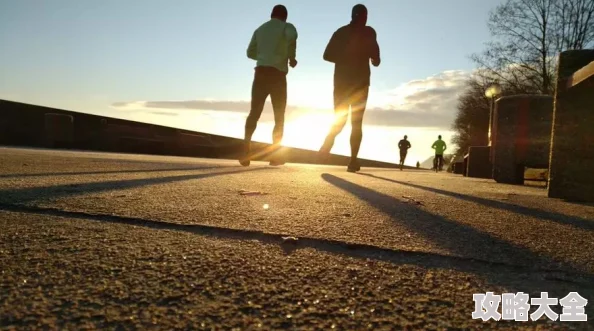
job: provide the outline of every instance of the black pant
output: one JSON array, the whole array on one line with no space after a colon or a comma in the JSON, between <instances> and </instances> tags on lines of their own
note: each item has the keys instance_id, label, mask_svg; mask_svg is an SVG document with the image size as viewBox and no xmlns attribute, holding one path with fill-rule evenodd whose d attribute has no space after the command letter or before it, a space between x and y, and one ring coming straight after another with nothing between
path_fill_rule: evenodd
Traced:
<instances>
[{"instance_id":1,"label":"black pant","mask_svg":"<svg viewBox=\"0 0 594 331\"><path fill-rule=\"evenodd\" d=\"M322 148L323 152L329 152L333 146L336 136L341 132L345 125L349 114L349 105L350 107L351 124L352 128L350 140L351 148L351 158L356 160L362 140L362 130L363 118L368 98L369 86L365 86L350 84L342 84L335 82L334 91L334 99L335 121L329 133L326 138Z\"/></svg>"},{"instance_id":2,"label":"black pant","mask_svg":"<svg viewBox=\"0 0 594 331\"><path fill-rule=\"evenodd\" d=\"M287 101L287 88L286 73L272 67L256 67L252 87L251 109L245 124L245 142L251 142L252 136L255 131L264 107L266 99L270 95L273 108L275 123L273 131L273 145L279 146L283 138L285 113Z\"/></svg>"},{"instance_id":3,"label":"black pant","mask_svg":"<svg viewBox=\"0 0 594 331\"><path fill-rule=\"evenodd\" d=\"M438 166L439 168L443 167L444 160L443 155L437 154L436 153L434 160L434 165L437 170Z\"/></svg>"},{"instance_id":4,"label":"black pant","mask_svg":"<svg viewBox=\"0 0 594 331\"><path fill-rule=\"evenodd\" d=\"M400 164L403 164L407 155L407 150L401 150L400 153Z\"/></svg>"}]
</instances>

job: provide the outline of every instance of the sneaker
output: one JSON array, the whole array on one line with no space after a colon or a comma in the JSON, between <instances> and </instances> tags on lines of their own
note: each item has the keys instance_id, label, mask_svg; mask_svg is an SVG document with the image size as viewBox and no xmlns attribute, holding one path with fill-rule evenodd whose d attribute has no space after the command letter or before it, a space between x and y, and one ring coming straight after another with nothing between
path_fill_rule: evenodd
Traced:
<instances>
[{"instance_id":1,"label":"sneaker","mask_svg":"<svg viewBox=\"0 0 594 331\"><path fill-rule=\"evenodd\" d=\"M326 146L322 146L318 152L317 157L317 163L320 164L327 164L330 158L330 154L331 148L329 148Z\"/></svg>"},{"instance_id":2,"label":"sneaker","mask_svg":"<svg viewBox=\"0 0 594 331\"><path fill-rule=\"evenodd\" d=\"M270 167L271 166L281 166L285 164L285 161L280 160L276 159L274 159L269 162Z\"/></svg>"},{"instance_id":3,"label":"sneaker","mask_svg":"<svg viewBox=\"0 0 594 331\"><path fill-rule=\"evenodd\" d=\"M250 144L248 143L244 145L244 152L243 156L239 159L239 163L243 166L245 167L250 166Z\"/></svg>"},{"instance_id":4,"label":"sneaker","mask_svg":"<svg viewBox=\"0 0 594 331\"><path fill-rule=\"evenodd\" d=\"M355 172L360 171L360 166L358 162L359 161L351 161L348 166L347 169L348 172Z\"/></svg>"},{"instance_id":5,"label":"sneaker","mask_svg":"<svg viewBox=\"0 0 594 331\"><path fill-rule=\"evenodd\" d=\"M278 155L271 158L270 161L269 165L276 167L283 165L286 163L285 158L279 155Z\"/></svg>"}]
</instances>

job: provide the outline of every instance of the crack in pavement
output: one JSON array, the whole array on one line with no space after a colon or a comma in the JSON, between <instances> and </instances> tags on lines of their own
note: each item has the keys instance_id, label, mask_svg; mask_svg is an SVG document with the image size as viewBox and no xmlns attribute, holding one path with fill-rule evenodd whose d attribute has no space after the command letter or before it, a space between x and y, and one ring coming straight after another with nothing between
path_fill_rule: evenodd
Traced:
<instances>
[{"instance_id":1,"label":"crack in pavement","mask_svg":"<svg viewBox=\"0 0 594 331\"><path fill-rule=\"evenodd\" d=\"M255 240L265 244L272 244L279 245L287 254L291 254L294 250L309 248L334 254L356 258L374 260L396 264L413 264L432 268L453 269L458 271L475 273L479 269L487 269L499 273L503 272L500 268L505 268L512 271L544 274L545 279L577 284L594 284L594 277L573 271L539 268L461 256L449 255L427 252L413 251L387 248L366 244L319 238L307 237L295 238L288 234L271 233L253 230L229 228L199 224L182 224L141 218L64 210L56 208L39 207L21 204L10 204L0 203L0 211L33 214L86 220L91 221L123 224L161 230L178 231L225 239L248 240Z\"/></svg>"}]
</instances>

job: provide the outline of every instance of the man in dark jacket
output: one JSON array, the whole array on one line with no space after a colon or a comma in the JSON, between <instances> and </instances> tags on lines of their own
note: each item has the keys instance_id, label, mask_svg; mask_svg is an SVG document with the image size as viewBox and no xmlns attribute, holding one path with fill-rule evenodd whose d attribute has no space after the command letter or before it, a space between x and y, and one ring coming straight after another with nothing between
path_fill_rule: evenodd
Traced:
<instances>
[{"instance_id":1,"label":"man in dark jacket","mask_svg":"<svg viewBox=\"0 0 594 331\"><path fill-rule=\"evenodd\" d=\"M350 139L351 149L351 160L348 166L348 172L355 172L361 169L357 158L362 139L362 127L363 117L367 102L370 82L370 61L376 68L380 63L380 51L375 30L367 25L367 8L360 3L352 8L352 22L338 29L333 35L327 46L323 56L324 60L335 63L334 80L334 106L336 119L320 150L321 155L327 155L332 149L336 136L341 132L345 125L348 117L350 107L352 131Z\"/></svg>"},{"instance_id":2,"label":"man in dark jacket","mask_svg":"<svg viewBox=\"0 0 594 331\"><path fill-rule=\"evenodd\" d=\"M407 155L408 149L411 149L411 145L407 138L408 138L406 134L403 139L399 141L398 145L400 152L400 161L399 163L401 172L403 170L403 166Z\"/></svg>"}]
</instances>

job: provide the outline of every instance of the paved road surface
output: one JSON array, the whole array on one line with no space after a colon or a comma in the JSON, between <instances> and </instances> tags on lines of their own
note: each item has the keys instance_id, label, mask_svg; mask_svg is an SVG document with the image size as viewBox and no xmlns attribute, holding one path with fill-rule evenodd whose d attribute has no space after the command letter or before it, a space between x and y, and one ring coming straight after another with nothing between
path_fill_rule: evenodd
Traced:
<instances>
[{"instance_id":1,"label":"paved road surface","mask_svg":"<svg viewBox=\"0 0 594 331\"><path fill-rule=\"evenodd\" d=\"M480 329L594 329L594 207L547 198L542 188L512 186L440 173L363 168L360 174L347 173L343 167L295 165L273 168L258 162L244 169L234 161L135 155L0 148L0 328L33 329L129 328L156 329L192 328L207 330L274 330L283 328L305 330ZM537 322L484 322L471 319L474 304L471 294L488 292L524 292L539 297L542 290L559 299L575 290L588 300L589 322L550 322L545 316ZM264 194L241 194L246 191L258 191Z\"/></svg>"}]
</instances>

